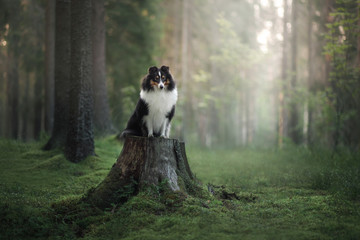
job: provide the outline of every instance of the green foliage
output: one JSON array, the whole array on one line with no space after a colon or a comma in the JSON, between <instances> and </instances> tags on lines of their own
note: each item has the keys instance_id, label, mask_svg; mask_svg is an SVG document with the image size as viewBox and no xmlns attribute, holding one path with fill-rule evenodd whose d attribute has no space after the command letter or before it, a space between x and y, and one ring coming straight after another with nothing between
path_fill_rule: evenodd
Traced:
<instances>
[{"instance_id":1,"label":"green foliage","mask_svg":"<svg viewBox=\"0 0 360 240\"><path fill-rule=\"evenodd\" d=\"M360 91L358 86L360 85L360 75L359 66L360 56L357 55L358 39L360 32L358 23L359 19L358 12L358 3L355 1L337 0L335 5L337 9L330 15L334 19L331 23L327 24L328 32L325 36L327 43L324 49L325 54L331 58L332 68L330 75L330 79L331 87L328 91L327 96L331 104L328 118L332 119L333 125L333 135L335 147L340 144L344 144L353 148L358 149L360 141L360 129L357 123L360 116Z\"/></svg>"},{"instance_id":2,"label":"green foliage","mask_svg":"<svg viewBox=\"0 0 360 240\"><path fill-rule=\"evenodd\" d=\"M359 222L360 218L359 164L357 160L360 157L344 150L335 155L328 151L319 149L313 151L303 148L289 148L281 151L254 149L220 149L206 150L189 146L187 152L192 170L203 183L203 189L199 189L203 194L195 196L169 191L165 181L156 186L150 186L123 204L114 205L105 211L101 211L82 202L81 198L90 188L95 186L104 179L121 150L121 145L112 137L96 140L96 151L99 157L89 157L83 162L76 164L66 161L61 152L57 150L46 152L40 150L44 143L23 143L14 141L0 140L0 236L5 239L211 239L271 239L275 238L318 239L356 239L360 234ZM212 194L207 190L212 187Z\"/></svg>"}]
</instances>

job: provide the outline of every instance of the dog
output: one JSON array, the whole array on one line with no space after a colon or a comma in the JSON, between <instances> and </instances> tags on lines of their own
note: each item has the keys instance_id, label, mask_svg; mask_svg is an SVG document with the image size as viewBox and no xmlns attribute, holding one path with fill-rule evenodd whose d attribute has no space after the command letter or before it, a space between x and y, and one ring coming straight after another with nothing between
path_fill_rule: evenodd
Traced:
<instances>
[{"instance_id":1,"label":"dog","mask_svg":"<svg viewBox=\"0 0 360 240\"><path fill-rule=\"evenodd\" d=\"M175 81L170 73L168 66L163 66L160 68L153 66L148 69L148 74L143 78L141 86L140 96L135 109L129 120L125 129L121 134L120 138L123 139L130 135L135 136L169 138L170 133L171 121L175 113L175 106L178 98L178 94Z\"/></svg>"}]
</instances>

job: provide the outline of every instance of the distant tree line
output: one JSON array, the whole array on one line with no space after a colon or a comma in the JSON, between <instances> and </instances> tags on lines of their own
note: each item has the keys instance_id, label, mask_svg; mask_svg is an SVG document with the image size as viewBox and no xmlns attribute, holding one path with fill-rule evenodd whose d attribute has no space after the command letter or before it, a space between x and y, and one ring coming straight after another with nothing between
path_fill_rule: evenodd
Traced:
<instances>
[{"instance_id":1,"label":"distant tree line","mask_svg":"<svg viewBox=\"0 0 360 240\"><path fill-rule=\"evenodd\" d=\"M280 148L291 143L299 145L335 147L350 146L354 149L359 149L360 139L360 130L358 122L360 112L359 75L360 44L359 31L359 2L355 0L283 0L279 6L279 1L269 0L264 4L260 1L227 1L203 0L193 1L183 0L182 2L168 4L166 22L169 26L165 35L166 57L174 66L178 66L177 74L183 91L183 111L179 121L185 126L181 128L182 135L193 138L202 145L210 147L219 145L234 146L276 146ZM261 32L267 37L266 45L262 44ZM182 12L177 10L183 8Z\"/></svg>"},{"instance_id":2,"label":"distant tree line","mask_svg":"<svg viewBox=\"0 0 360 240\"><path fill-rule=\"evenodd\" d=\"M355 0L288 0L278 1L196 0L166 1L132 0L92 0L89 8L83 6L76 15L76 1L0 0L0 137L28 140L39 138L42 131L51 136L46 148L61 146L67 141L69 126L74 126L77 114L91 116L91 123L84 122L84 127L99 135L107 134L123 128L135 105L139 93L139 82L150 65L168 64L179 86L179 107L173 123L173 136L196 142L203 146L276 146L281 148L289 143L332 147L349 146L353 149L359 149L360 128L358 122L360 113L359 72L360 52L359 27L359 3ZM92 107L90 112L83 112L82 103L70 102L70 96L77 96L88 95ZM78 73L75 66L77 61L86 64L85 72ZM82 73L86 75L87 81L78 80ZM76 42L76 34L80 34L81 44ZM86 14L77 21L78 14L83 14L86 9ZM76 26L80 21L85 21L86 25ZM90 34L85 39L81 38L84 33ZM82 29L81 34L77 32L78 27Z\"/></svg>"}]
</instances>

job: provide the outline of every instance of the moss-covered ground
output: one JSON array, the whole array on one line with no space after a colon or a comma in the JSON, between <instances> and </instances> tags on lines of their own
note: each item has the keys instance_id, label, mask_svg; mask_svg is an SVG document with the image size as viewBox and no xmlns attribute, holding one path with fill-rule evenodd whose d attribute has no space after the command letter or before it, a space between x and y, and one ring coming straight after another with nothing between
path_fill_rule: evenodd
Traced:
<instances>
[{"instance_id":1,"label":"moss-covered ground","mask_svg":"<svg viewBox=\"0 0 360 240\"><path fill-rule=\"evenodd\" d=\"M197 196L168 192L164 186L156 186L145 190L122 205L114 205L104 211L79 203L79 199L92 187L96 186L107 174L121 150L121 145L112 137L96 140L96 157L90 157L78 164L71 163L66 160L60 150L41 151L44 142L24 143L0 139L0 239L142 239L146 240L179 239L360 239L360 156L343 151L337 154L322 150L310 151L301 147L285 149L281 151L252 149L225 149L209 150L187 146L187 153L190 165L197 178L202 182L202 193Z\"/></svg>"}]
</instances>

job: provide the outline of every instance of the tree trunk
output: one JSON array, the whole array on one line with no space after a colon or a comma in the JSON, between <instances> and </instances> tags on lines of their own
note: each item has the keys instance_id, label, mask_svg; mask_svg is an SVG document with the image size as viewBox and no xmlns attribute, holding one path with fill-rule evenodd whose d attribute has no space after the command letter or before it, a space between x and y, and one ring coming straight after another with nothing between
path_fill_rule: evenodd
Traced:
<instances>
[{"instance_id":1,"label":"tree trunk","mask_svg":"<svg viewBox=\"0 0 360 240\"><path fill-rule=\"evenodd\" d=\"M356 67L360 69L360 34L358 34L357 41L357 56ZM360 27L360 2L358 2L358 6L357 10L358 16L358 30Z\"/></svg>"},{"instance_id":2,"label":"tree trunk","mask_svg":"<svg viewBox=\"0 0 360 240\"><path fill-rule=\"evenodd\" d=\"M252 92L251 86L248 86L248 88L245 93L245 98L246 98L245 102L246 106L245 105L246 121L246 146L251 146L252 142L253 142L254 130L254 115L255 107L253 103L254 95L253 90Z\"/></svg>"},{"instance_id":3,"label":"tree trunk","mask_svg":"<svg viewBox=\"0 0 360 240\"><path fill-rule=\"evenodd\" d=\"M29 94L30 90L30 73L26 73L24 78L25 84L24 92L23 94L21 107L22 115L22 124L21 135L21 139L25 141L28 139L28 127L30 116L29 112L30 113L28 109L30 108L29 100L30 100Z\"/></svg>"},{"instance_id":4,"label":"tree trunk","mask_svg":"<svg viewBox=\"0 0 360 240\"><path fill-rule=\"evenodd\" d=\"M6 96L5 87L5 79L4 74L0 74L0 119L6 119L5 108L5 99L4 97ZM4 122L7 122L3 120L3 121L0 122L0 137L5 137L4 132ZM0 71L5 72L5 68L4 67L5 65L3 60L0 60ZM3 55L0 52L0 59L4 59Z\"/></svg>"},{"instance_id":5,"label":"tree trunk","mask_svg":"<svg viewBox=\"0 0 360 240\"><path fill-rule=\"evenodd\" d=\"M104 135L115 132L113 126L110 116L110 110L108 102L108 98L106 80L105 55L105 17L104 0L94 0L93 3L92 13L93 39L93 72L94 106L94 126L96 133L100 135Z\"/></svg>"},{"instance_id":6,"label":"tree trunk","mask_svg":"<svg viewBox=\"0 0 360 240\"><path fill-rule=\"evenodd\" d=\"M209 147L218 144L221 140L219 142L219 136L221 136L219 128L219 113L218 115L219 110L216 105L215 101L211 101L210 103L208 116L209 126L208 132L209 136ZM211 26L211 47L210 52L211 50L211 56L215 56L217 53L219 44L218 33L219 35L219 30L217 25L213 23ZM210 86L216 86L217 82L221 75L218 64L214 61L210 61L210 67L211 77L209 80ZM215 14L219 11L216 7L216 1L212 1L211 8L211 14ZM239 139L237 145L241 144L240 143L240 125L236 131ZM212 93L214 98L219 98L218 92ZM237 107L237 112L240 120L240 113L241 109L239 109L239 103ZM237 95L238 100L239 99L241 95ZM240 121L236 121L239 125Z\"/></svg>"},{"instance_id":7,"label":"tree trunk","mask_svg":"<svg viewBox=\"0 0 360 240\"><path fill-rule=\"evenodd\" d=\"M281 149L283 145L283 140L285 136L286 138L287 132L287 112L285 109L285 101L287 96L288 87L287 89L288 67L287 63L288 61L287 55L288 55L287 47L288 43L288 31L287 27L288 19L288 7L287 0L283 0L284 13L283 24L283 36L282 51L282 55L281 76L282 80L278 97L279 104L278 117L278 128L277 126L278 132L278 147Z\"/></svg>"},{"instance_id":8,"label":"tree trunk","mask_svg":"<svg viewBox=\"0 0 360 240\"><path fill-rule=\"evenodd\" d=\"M300 133L300 129L298 125L299 123L299 118L298 105L296 101L297 77L297 30L298 32L297 25L297 11L298 0L292 0L292 9L291 32L292 37L291 42L291 69L292 73L291 82L291 94L290 105L289 128L289 136L295 144L300 144L301 139Z\"/></svg>"},{"instance_id":9,"label":"tree trunk","mask_svg":"<svg viewBox=\"0 0 360 240\"><path fill-rule=\"evenodd\" d=\"M93 112L94 105L93 98L92 73L92 39L91 35L92 5L92 1L86 0L77 0L71 2L71 61L69 99L69 114L68 129L66 141L65 154L68 160L74 162L78 162L91 155L94 155Z\"/></svg>"},{"instance_id":10,"label":"tree trunk","mask_svg":"<svg viewBox=\"0 0 360 240\"><path fill-rule=\"evenodd\" d=\"M193 193L197 190L197 186L194 181L194 177L191 171L187 160L184 143L180 142L175 139L151 138L139 137L127 137L125 141L122 151L116 162L105 179L94 189L89 191L85 201L102 209L109 207L113 204L123 203L130 197L136 194L145 187L153 185L157 185L165 181L170 190L175 191L183 191L189 193Z\"/></svg>"},{"instance_id":11,"label":"tree trunk","mask_svg":"<svg viewBox=\"0 0 360 240\"><path fill-rule=\"evenodd\" d=\"M69 112L69 96L68 94L70 82L70 1L66 0L57 0L55 10L55 51L55 63L56 61L55 70L55 90L54 94L55 100L54 117L54 121L51 138L44 147L45 150L49 150L58 147L64 147L65 145L67 133L67 127Z\"/></svg>"},{"instance_id":12,"label":"tree trunk","mask_svg":"<svg viewBox=\"0 0 360 240\"><path fill-rule=\"evenodd\" d=\"M8 34L11 35L8 45L7 73L7 109L6 113L7 117L6 125L7 131L7 137L15 139L19 138L19 71L19 46L20 36L16 33L14 29L18 27L17 19L14 20L14 25L10 27L12 32Z\"/></svg>"},{"instance_id":13,"label":"tree trunk","mask_svg":"<svg viewBox=\"0 0 360 240\"><path fill-rule=\"evenodd\" d=\"M185 101L183 108L183 115L181 135L182 139L185 139L186 134L188 133L187 130L190 124L189 123L189 109L188 104L189 106L188 100L189 102L188 93L188 85L187 87L188 81L188 46L189 22L188 24L189 18L188 19L189 11L189 4L188 0L183 0L182 13L182 29L181 52L181 75L182 79L181 83L183 94L186 97L187 101Z\"/></svg>"},{"instance_id":14,"label":"tree trunk","mask_svg":"<svg viewBox=\"0 0 360 240\"><path fill-rule=\"evenodd\" d=\"M37 141L39 139L41 130L42 122L42 105L43 107L42 100L42 81L43 79L39 77L39 76L35 71L35 75L34 94L34 106L33 104L34 116L33 128L34 130L34 137Z\"/></svg>"},{"instance_id":15,"label":"tree trunk","mask_svg":"<svg viewBox=\"0 0 360 240\"><path fill-rule=\"evenodd\" d=\"M44 82L45 90L45 121L44 123L46 133L51 133L53 127L54 115L54 78L55 56L55 0L48 0L46 8L46 15L45 38L45 84Z\"/></svg>"},{"instance_id":16,"label":"tree trunk","mask_svg":"<svg viewBox=\"0 0 360 240\"><path fill-rule=\"evenodd\" d=\"M308 75L307 84L308 90L311 95L314 93L313 82L313 73L312 68L314 63L313 58L313 48L312 33L313 35L312 26L313 22L312 5L312 0L308 0L307 5L308 15L309 13L308 20L307 32L308 42L307 41L308 49ZM312 127L313 123L312 119L313 113L313 108L309 102L309 99L307 99L307 124L306 131L304 131L306 144L310 146L312 143ZM305 123L304 126L306 125Z\"/></svg>"}]
</instances>

